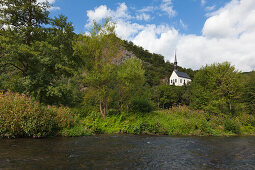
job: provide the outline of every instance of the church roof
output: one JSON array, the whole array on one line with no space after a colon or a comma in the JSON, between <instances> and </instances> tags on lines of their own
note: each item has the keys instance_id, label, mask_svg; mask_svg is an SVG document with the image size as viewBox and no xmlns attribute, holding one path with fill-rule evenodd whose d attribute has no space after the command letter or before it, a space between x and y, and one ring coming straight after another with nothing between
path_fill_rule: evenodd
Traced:
<instances>
[{"instance_id":1,"label":"church roof","mask_svg":"<svg viewBox=\"0 0 255 170\"><path fill-rule=\"evenodd\" d=\"M175 71L175 72L179 78L180 77L190 79L191 79L188 75L187 73L178 71Z\"/></svg>"}]
</instances>

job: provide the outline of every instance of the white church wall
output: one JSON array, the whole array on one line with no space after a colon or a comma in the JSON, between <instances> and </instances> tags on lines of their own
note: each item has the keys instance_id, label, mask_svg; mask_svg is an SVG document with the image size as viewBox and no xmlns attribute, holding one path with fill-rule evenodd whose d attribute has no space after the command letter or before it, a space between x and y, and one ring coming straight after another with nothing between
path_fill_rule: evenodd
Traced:
<instances>
[{"instance_id":1,"label":"white church wall","mask_svg":"<svg viewBox=\"0 0 255 170\"><path fill-rule=\"evenodd\" d=\"M176 73L174 72L173 72L169 80L171 86L172 85L179 86L183 86L183 85L188 83L192 80L186 78L178 77Z\"/></svg>"}]
</instances>

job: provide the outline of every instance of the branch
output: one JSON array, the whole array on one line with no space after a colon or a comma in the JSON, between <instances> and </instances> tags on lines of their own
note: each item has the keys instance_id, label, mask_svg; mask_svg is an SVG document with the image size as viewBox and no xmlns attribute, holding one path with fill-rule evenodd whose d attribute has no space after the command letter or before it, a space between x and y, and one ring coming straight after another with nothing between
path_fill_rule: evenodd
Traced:
<instances>
[{"instance_id":1,"label":"branch","mask_svg":"<svg viewBox=\"0 0 255 170\"><path fill-rule=\"evenodd\" d=\"M23 74L24 72L24 70L17 66L11 63L7 63L2 66L10 65L16 68L22 72Z\"/></svg>"}]
</instances>

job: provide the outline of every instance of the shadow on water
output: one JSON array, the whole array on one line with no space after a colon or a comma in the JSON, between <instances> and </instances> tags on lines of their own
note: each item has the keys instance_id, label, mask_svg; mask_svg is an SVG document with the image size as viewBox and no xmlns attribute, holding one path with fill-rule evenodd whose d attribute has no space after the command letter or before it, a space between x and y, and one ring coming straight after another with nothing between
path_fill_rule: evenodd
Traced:
<instances>
[{"instance_id":1,"label":"shadow on water","mask_svg":"<svg viewBox=\"0 0 255 170\"><path fill-rule=\"evenodd\" d=\"M112 135L97 136L70 138L66 138L30 139L20 139L8 140L4 139L0 140L0 168L15 169L79 169L168 169L255 169L255 137L177 137L155 136Z\"/></svg>"}]
</instances>

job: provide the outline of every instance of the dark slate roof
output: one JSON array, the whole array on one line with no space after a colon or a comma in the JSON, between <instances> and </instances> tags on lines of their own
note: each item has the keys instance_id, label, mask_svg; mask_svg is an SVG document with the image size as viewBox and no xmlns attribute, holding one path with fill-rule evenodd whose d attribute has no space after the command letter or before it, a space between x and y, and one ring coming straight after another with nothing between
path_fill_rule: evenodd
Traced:
<instances>
[{"instance_id":1,"label":"dark slate roof","mask_svg":"<svg viewBox=\"0 0 255 170\"><path fill-rule=\"evenodd\" d=\"M178 71L175 71L175 72L179 78L180 77L190 79L191 79L188 75L187 73Z\"/></svg>"}]
</instances>

